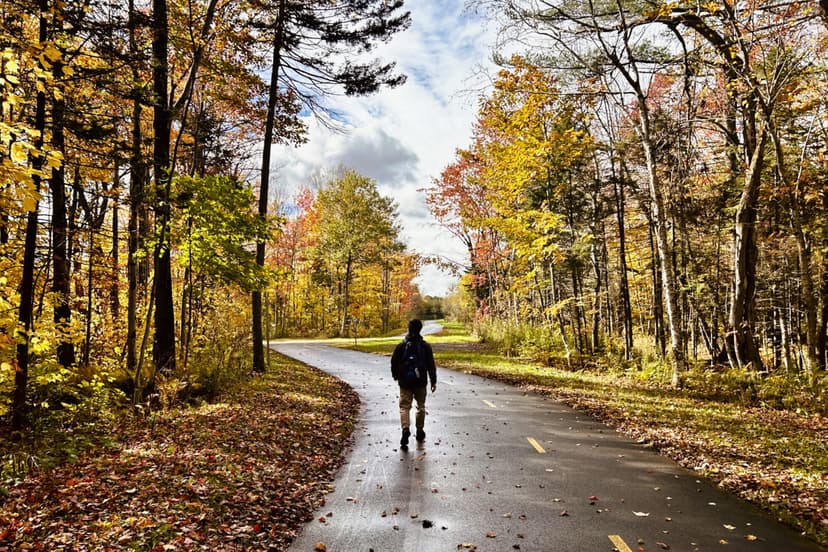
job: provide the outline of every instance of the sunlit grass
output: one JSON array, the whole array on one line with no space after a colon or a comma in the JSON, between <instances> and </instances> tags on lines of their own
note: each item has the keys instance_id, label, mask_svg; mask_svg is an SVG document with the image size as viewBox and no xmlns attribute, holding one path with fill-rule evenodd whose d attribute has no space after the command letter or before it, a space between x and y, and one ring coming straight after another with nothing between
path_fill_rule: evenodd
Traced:
<instances>
[{"instance_id":1,"label":"sunlit grass","mask_svg":"<svg viewBox=\"0 0 828 552\"><path fill-rule=\"evenodd\" d=\"M351 338L342 338L325 341L329 344L369 353L382 354L391 354L394 348L401 340L404 330L400 330L384 337L359 338L355 340ZM462 324L454 322L436 321L444 327L440 333L425 336L428 342L434 346L436 355L440 345L466 344L477 343L477 338L469 333Z\"/></svg>"},{"instance_id":2,"label":"sunlit grass","mask_svg":"<svg viewBox=\"0 0 828 552\"><path fill-rule=\"evenodd\" d=\"M479 342L479 338L471 334L463 324L458 322L438 321L444 327L440 333L429 336L429 341L436 343L452 344L457 343L475 343Z\"/></svg>"}]
</instances>

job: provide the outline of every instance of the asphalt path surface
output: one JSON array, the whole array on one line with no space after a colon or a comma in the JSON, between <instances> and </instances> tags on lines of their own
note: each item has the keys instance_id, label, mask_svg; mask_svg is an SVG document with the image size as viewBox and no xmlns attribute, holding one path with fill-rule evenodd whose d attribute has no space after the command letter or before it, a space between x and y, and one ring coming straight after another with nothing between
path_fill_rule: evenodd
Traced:
<instances>
[{"instance_id":1,"label":"asphalt path surface","mask_svg":"<svg viewBox=\"0 0 828 552\"><path fill-rule=\"evenodd\" d=\"M362 408L351 451L322 507L293 543L291 552L314 551L320 542L328 552L521 551L559 552L628 551L825 551L747 503L719 491L713 485L589 417L558 402L489 379L438 368L438 387L427 399L426 441L418 444L412 437L408 451L400 449L398 389L390 375L389 358L330 347L314 342L282 342L270 344L275 350L328 372L350 384L361 396Z\"/></svg>"}]
</instances>

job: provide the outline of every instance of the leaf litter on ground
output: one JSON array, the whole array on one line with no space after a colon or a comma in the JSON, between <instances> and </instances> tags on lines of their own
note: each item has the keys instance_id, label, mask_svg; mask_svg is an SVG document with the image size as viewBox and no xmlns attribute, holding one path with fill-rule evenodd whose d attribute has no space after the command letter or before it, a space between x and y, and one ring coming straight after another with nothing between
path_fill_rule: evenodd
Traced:
<instances>
[{"instance_id":1,"label":"leaf litter on ground","mask_svg":"<svg viewBox=\"0 0 828 552\"><path fill-rule=\"evenodd\" d=\"M359 408L358 395L345 384L317 370L279 356L265 375L251 377L208 405L155 412L147 418L125 420L112 430L119 441L115 451L88 450L74 463L31 474L23 480L7 486L7 493L0 495L0 551L25 549L81 551L92 550L286 550L303 523L312 519L314 510L321 505L347 448Z\"/></svg>"}]
</instances>

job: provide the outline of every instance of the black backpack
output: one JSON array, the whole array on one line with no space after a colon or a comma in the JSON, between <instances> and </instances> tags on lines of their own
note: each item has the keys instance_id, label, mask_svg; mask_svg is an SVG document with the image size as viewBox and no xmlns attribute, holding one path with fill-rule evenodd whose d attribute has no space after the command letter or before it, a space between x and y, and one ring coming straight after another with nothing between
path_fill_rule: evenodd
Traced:
<instances>
[{"instance_id":1,"label":"black backpack","mask_svg":"<svg viewBox=\"0 0 828 552\"><path fill-rule=\"evenodd\" d=\"M405 342L399 379L399 385L407 388L411 388L420 385L422 376L425 372L422 350L422 344L418 341L412 341L406 340Z\"/></svg>"}]
</instances>

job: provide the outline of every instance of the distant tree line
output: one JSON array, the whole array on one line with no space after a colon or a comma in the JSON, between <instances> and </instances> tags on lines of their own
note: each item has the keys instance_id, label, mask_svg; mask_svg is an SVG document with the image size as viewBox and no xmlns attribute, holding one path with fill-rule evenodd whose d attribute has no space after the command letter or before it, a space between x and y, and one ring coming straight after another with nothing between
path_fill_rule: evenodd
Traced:
<instances>
[{"instance_id":1,"label":"distant tree line","mask_svg":"<svg viewBox=\"0 0 828 552\"><path fill-rule=\"evenodd\" d=\"M272 301L272 335L279 337L293 335L356 336L384 333L404 327L406 318L418 307L419 295L413 282L419 266L418 256L407 252L401 240L396 204L380 194L374 181L351 170L339 169L323 182L317 191L303 190L291 205L284 230L274 244L269 264L277 270Z\"/></svg>"}]
</instances>

